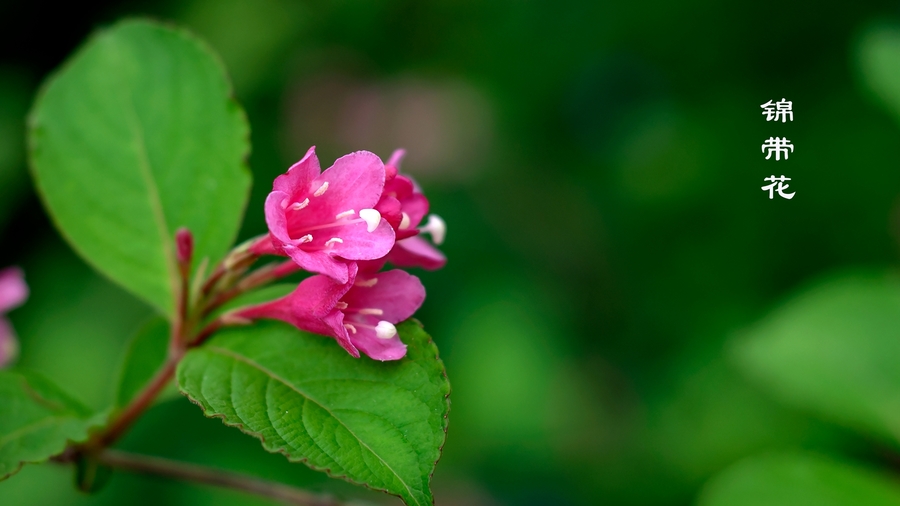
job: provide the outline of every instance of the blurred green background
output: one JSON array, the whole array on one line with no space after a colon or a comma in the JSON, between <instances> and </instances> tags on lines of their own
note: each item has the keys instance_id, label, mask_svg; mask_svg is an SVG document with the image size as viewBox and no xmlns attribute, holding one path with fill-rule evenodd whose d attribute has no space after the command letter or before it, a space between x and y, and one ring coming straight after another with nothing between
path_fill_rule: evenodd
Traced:
<instances>
[{"instance_id":1,"label":"blurred green background","mask_svg":"<svg viewBox=\"0 0 900 506\"><path fill-rule=\"evenodd\" d=\"M264 232L262 205L272 180L314 144L325 165L347 152L366 148L386 158L396 146L409 151L402 169L415 177L449 227L446 269L419 273L430 295L418 315L441 349L453 387L449 435L434 481L437 505L693 505L706 481L744 457L800 450L871 468L900 468L900 379L885 397L886 428L880 432L842 407L821 409L802 388L790 390L790 379L751 372L778 362L778 346L739 351L742 337L786 335L801 358L818 347L819 330L765 318L798 292L814 298L831 286L848 299L826 310L809 301L811 322L853 306L896 265L900 206L900 3L884 2L839 6L810 2L579 2L188 0L155 2L113 1L50 8L42 2L3 2L0 17L0 266L22 265L33 293L27 305L9 315L22 341L21 366L38 370L98 410L111 403L117 364L129 334L149 315L149 309L87 268L55 233L34 192L25 168L24 119L38 85L93 29L128 15L149 15L187 26L208 40L223 58L252 125L254 188L241 237ZM182 398L154 407L122 444L127 449L234 469L318 490L385 504L398 501L333 480L260 450L258 442L201 415L197 408ZM117 473L110 486L94 498L75 493L68 468L33 465L0 486L3 505L158 504L269 504L235 493ZM881 332L900 343L900 316L837 335L835 372L856 353L854 344ZM759 146L770 136L787 136L796 146L788 161L765 160ZM783 98L793 101L794 122L766 123L759 104ZM770 174L792 177L793 200L771 199L760 188ZM899 345L878 350L871 354L900 363Z\"/></svg>"}]
</instances>

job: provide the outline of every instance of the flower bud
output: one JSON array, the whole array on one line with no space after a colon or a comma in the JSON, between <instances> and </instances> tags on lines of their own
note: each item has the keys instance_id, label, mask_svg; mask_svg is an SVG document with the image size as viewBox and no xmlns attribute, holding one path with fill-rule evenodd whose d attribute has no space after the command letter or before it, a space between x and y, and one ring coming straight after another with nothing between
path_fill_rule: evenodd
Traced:
<instances>
[{"instance_id":1,"label":"flower bud","mask_svg":"<svg viewBox=\"0 0 900 506\"><path fill-rule=\"evenodd\" d=\"M193 237L190 231L186 228L183 227L177 230L175 237L176 241L176 252L178 263L182 265L189 265L191 261L193 250Z\"/></svg>"}]
</instances>

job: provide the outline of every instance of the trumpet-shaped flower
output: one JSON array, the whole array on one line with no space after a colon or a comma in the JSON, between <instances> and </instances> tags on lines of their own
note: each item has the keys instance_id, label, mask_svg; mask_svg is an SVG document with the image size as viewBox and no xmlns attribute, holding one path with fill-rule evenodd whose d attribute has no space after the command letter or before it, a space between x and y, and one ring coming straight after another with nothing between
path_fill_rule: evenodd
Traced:
<instances>
[{"instance_id":1,"label":"trumpet-shaped flower","mask_svg":"<svg viewBox=\"0 0 900 506\"><path fill-rule=\"evenodd\" d=\"M18 346L12 327L5 317L5 313L19 306L28 298L28 288L25 283L22 271L14 266L0 271L0 368L7 365L16 357Z\"/></svg>"},{"instance_id":2,"label":"trumpet-shaped flower","mask_svg":"<svg viewBox=\"0 0 900 506\"><path fill-rule=\"evenodd\" d=\"M432 213L424 227L419 226L429 211L429 201L410 177L399 174L399 166L405 154L405 150L396 150L386 165L386 181L383 194L376 208L395 231L397 242L385 259L400 267L420 267L431 270L443 267L447 258L436 248L420 236L421 233L430 233L434 243L440 245L443 241L446 231L446 225L441 218Z\"/></svg>"},{"instance_id":3,"label":"trumpet-shaped flower","mask_svg":"<svg viewBox=\"0 0 900 506\"><path fill-rule=\"evenodd\" d=\"M303 330L333 337L354 357L359 357L361 351L371 358L382 361L399 359L406 355L406 347L400 339L394 325L412 316L425 299L425 290L418 278L403 271L397 270L375 273L359 273L355 263L350 263L348 283L339 283L326 276L318 275L306 279L290 294L274 301L237 310L233 313L236 317L248 319L267 318L285 321Z\"/></svg>"},{"instance_id":4,"label":"trumpet-shaped flower","mask_svg":"<svg viewBox=\"0 0 900 506\"><path fill-rule=\"evenodd\" d=\"M350 278L348 261L369 260L384 257L395 243L395 232L376 208L384 188L385 170L381 160L373 153L361 151L340 157L332 167L322 172L313 146L301 160L289 168L288 172L276 178L265 204L266 221L270 232L269 239L253 246L253 251L258 254L270 253L287 255L303 269L328 276L342 284L347 283Z\"/></svg>"}]
</instances>

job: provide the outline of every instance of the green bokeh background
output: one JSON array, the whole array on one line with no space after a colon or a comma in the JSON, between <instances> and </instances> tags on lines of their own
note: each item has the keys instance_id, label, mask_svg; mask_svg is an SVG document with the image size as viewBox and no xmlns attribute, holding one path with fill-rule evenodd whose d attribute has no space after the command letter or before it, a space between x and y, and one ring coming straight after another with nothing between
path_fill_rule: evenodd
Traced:
<instances>
[{"instance_id":1,"label":"green bokeh background","mask_svg":"<svg viewBox=\"0 0 900 506\"><path fill-rule=\"evenodd\" d=\"M898 448L779 402L743 376L727 357L727 343L798 289L825 275L851 268L883 269L896 265L900 206L900 4L885 2L841 6L809 2L569 2L395 1L189 0L162 2L112 2L66 8L49 21L39 2L8 2L0 6L0 266L22 265L33 293L27 305L9 315L22 341L20 365L40 371L94 408L111 404L117 364L129 335L151 310L86 267L54 232L30 184L25 163L24 118L39 83L94 29L127 15L145 14L183 24L206 38L224 59L252 125L254 188L241 237L264 232L262 205L272 180L314 144L324 164L353 150L369 149L386 158L396 146L408 149L403 169L415 177L450 228L443 248L450 261L441 272L418 272L429 292L419 316L439 345L453 386L449 437L433 480L438 505L692 505L704 481L738 460L762 452L800 448L877 466L896 461ZM123 443L124 448L228 468L375 503L396 504L397 500L332 480L262 451L256 441L206 418L183 398L154 407ZM14 505L145 504L269 504L240 494L118 473L109 487L93 498L74 492L69 468L33 465L0 486L0 503ZM788 136L796 148L788 161L765 160L759 146L770 136ZM794 122L766 123L759 104L783 98L793 101ZM794 200L770 199L759 189L770 174L791 176Z\"/></svg>"}]
</instances>

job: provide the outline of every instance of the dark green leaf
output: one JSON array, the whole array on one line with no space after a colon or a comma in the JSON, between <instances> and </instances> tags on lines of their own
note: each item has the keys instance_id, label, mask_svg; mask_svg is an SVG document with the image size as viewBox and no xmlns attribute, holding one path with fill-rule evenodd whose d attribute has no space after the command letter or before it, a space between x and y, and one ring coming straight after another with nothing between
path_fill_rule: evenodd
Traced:
<instances>
[{"instance_id":1,"label":"dark green leaf","mask_svg":"<svg viewBox=\"0 0 900 506\"><path fill-rule=\"evenodd\" d=\"M367 358L354 359L331 338L304 333L280 322L262 322L254 326L226 330L202 347L187 353L177 372L180 388L211 417L222 417L224 422L260 439L267 451L284 453L290 461L301 462L331 475L399 496L408 504L421 506L433 503L430 478L444 441L447 422L449 385L435 346L417 322L409 321L398 326L399 333L409 348L406 358L395 362L377 362Z\"/></svg>"},{"instance_id":2,"label":"dark green leaf","mask_svg":"<svg viewBox=\"0 0 900 506\"><path fill-rule=\"evenodd\" d=\"M207 46L185 32L146 21L125 21L94 35L45 86L30 116L31 163L38 188L57 226L75 249L93 266L169 315L174 309L173 289L177 274L173 254L173 234L178 227L187 226L195 235L195 263L204 257L219 260L234 240L245 207L250 179L244 162L249 150L247 125L243 112L231 97L231 90L220 63Z\"/></svg>"},{"instance_id":3,"label":"dark green leaf","mask_svg":"<svg viewBox=\"0 0 900 506\"><path fill-rule=\"evenodd\" d=\"M784 401L796 406L812 410L833 420L900 441L900 413L897 402L900 396L900 281L894 275L848 275L828 280L805 291L788 301L735 344L734 354L743 370Z\"/></svg>"},{"instance_id":4,"label":"dark green leaf","mask_svg":"<svg viewBox=\"0 0 900 506\"><path fill-rule=\"evenodd\" d=\"M39 463L62 452L69 441L78 442L86 440L89 429L104 422L105 414L94 415L88 409L69 397L48 381L31 373L0 371L0 481L15 473L26 463Z\"/></svg>"},{"instance_id":5,"label":"dark green leaf","mask_svg":"<svg viewBox=\"0 0 900 506\"><path fill-rule=\"evenodd\" d=\"M157 371L161 369L168 356L170 329L169 324L161 318L154 318L143 326L131 339L120 367L118 387L116 395L116 407L120 408L128 404L150 381ZM162 400L179 395L173 385L163 391L157 399Z\"/></svg>"},{"instance_id":6,"label":"dark green leaf","mask_svg":"<svg viewBox=\"0 0 900 506\"><path fill-rule=\"evenodd\" d=\"M757 456L738 463L712 479L704 488L698 501L699 506L894 506L900 504L900 485L887 477L867 469L813 455L799 454Z\"/></svg>"}]
</instances>

